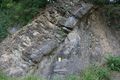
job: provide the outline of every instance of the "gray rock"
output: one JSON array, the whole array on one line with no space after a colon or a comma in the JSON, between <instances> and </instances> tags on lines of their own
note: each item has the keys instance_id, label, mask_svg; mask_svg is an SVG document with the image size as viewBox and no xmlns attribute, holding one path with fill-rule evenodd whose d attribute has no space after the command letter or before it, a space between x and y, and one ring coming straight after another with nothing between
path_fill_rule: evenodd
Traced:
<instances>
[{"instance_id":1,"label":"gray rock","mask_svg":"<svg viewBox=\"0 0 120 80\"><path fill-rule=\"evenodd\" d=\"M69 29L73 29L76 24L78 20L74 17L72 16L73 17L69 17L64 24L64 26L68 28Z\"/></svg>"},{"instance_id":2,"label":"gray rock","mask_svg":"<svg viewBox=\"0 0 120 80\"><path fill-rule=\"evenodd\" d=\"M0 69L4 70L8 75L15 76L20 76L30 74L34 74L40 76L50 79L52 76L53 78L57 76L61 78L61 80L67 75L72 74L78 74L92 63L101 63L106 53L113 53L119 55L120 49L119 36L117 32L117 39L113 34L115 33L110 33L110 31L103 22L100 15L96 12L90 15L89 19L87 18L82 17L81 21L78 21L76 26L76 21L74 17L71 17L71 14L68 12L71 12L72 7L74 7L82 0L58 0L58 3L53 4L53 6L49 6L42 12L41 10L40 16L29 24L24 27L18 32L11 36L7 38L1 43L0 44ZM64 30L62 31L61 27L57 26L58 23L61 17L65 17L63 18L69 17L70 15L70 18L68 18L68 22L61 25L67 25L63 27L67 28L67 26L71 28L73 29L68 32L70 33L65 33ZM76 14L77 16L75 17L80 17L81 19L81 14L85 16L88 12L89 14L90 7L86 6L88 4L79 3L83 4L83 8L80 8ZM63 10L66 8L65 5L67 5L67 9L68 10Z\"/></svg>"},{"instance_id":3,"label":"gray rock","mask_svg":"<svg viewBox=\"0 0 120 80\"><path fill-rule=\"evenodd\" d=\"M19 67L15 67L13 68L14 67L10 68L7 70L6 69L6 73L9 73L7 74L13 77L17 77L24 76L26 73L24 70Z\"/></svg>"},{"instance_id":4,"label":"gray rock","mask_svg":"<svg viewBox=\"0 0 120 80\"><path fill-rule=\"evenodd\" d=\"M72 12L72 15L74 15L74 16L72 16L66 19L66 22L64 18L62 21L60 21L60 24L69 29L73 29L78 21L78 19L81 19L83 16L86 15L92 8L93 6L92 4L82 3L82 6L78 8L76 10ZM77 19L77 18L79 18ZM62 22L63 21L63 22ZM65 22L64 21L65 21Z\"/></svg>"},{"instance_id":5,"label":"gray rock","mask_svg":"<svg viewBox=\"0 0 120 80\"><path fill-rule=\"evenodd\" d=\"M77 10L73 11L72 13L75 17L80 19L81 18L94 7L92 6L94 5L86 3L82 3L81 6L78 6Z\"/></svg>"},{"instance_id":6,"label":"gray rock","mask_svg":"<svg viewBox=\"0 0 120 80\"><path fill-rule=\"evenodd\" d=\"M118 72L112 72L111 75L111 80L120 80L120 73Z\"/></svg>"},{"instance_id":7,"label":"gray rock","mask_svg":"<svg viewBox=\"0 0 120 80\"><path fill-rule=\"evenodd\" d=\"M39 47L39 50L32 53L30 57L32 59L33 63L34 61L37 62L40 60L41 60L42 57L48 55L56 48L57 48L58 43L57 45L56 41L52 40L53 41L48 41Z\"/></svg>"}]
</instances>

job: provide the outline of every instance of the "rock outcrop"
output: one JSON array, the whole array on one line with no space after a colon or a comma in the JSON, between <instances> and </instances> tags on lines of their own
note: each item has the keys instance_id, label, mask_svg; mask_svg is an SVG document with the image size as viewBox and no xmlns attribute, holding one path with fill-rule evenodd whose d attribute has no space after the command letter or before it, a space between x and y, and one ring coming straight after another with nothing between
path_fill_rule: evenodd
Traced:
<instances>
[{"instance_id":1,"label":"rock outcrop","mask_svg":"<svg viewBox=\"0 0 120 80\"><path fill-rule=\"evenodd\" d=\"M51 5L48 5L44 11L40 12L40 16L37 17L37 18L27 25L13 35L5 39L0 45L0 69L1 69L9 75L12 76L21 76L34 73L36 75L38 75L44 77L48 79L52 79L56 77L57 76L61 78L63 78L67 75L72 74L79 74L85 67L89 66L89 64L93 63L97 63L101 64L104 60L104 56L108 53L113 53L116 55L120 55L120 39L116 39L119 37L114 36L110 30L105 24L103 21L102 17L97 11L91 12L92 6L88 7L86 8L87 4L89 6L88 3L84 3L80 0L58 0L58 2ZM74 10L77 6L81 6L79 10L79 11L74 14ZM74 22L68 26L69 23L66 24L67 21ZM72 17L72 20L68 20ZM82 5L86 5L85 7Z\"/></svg>"}]
</instances>

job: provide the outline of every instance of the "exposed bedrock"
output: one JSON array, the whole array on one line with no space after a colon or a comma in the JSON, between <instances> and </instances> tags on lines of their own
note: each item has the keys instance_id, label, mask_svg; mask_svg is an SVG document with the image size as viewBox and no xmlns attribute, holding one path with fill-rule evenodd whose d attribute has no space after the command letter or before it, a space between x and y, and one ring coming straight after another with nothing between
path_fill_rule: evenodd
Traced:
<instances>
[{"instance_id":1,"label":"exposed bedrock","mask_svg":"<svg viewBox=\"0 0 120 80\"><path fill-rule=\"evenodd\" d=\"M55 3L51 5L48 5L45 10L40 12L40 16L39 16L34 20L32 22L25 26L14 34L5 39L1 44L0 42L0 69L1 69L6 73L11 76L23 76L29 74L33 74L41 76L46 78L51 79L55 78L57 76L61 78L61 79L70 74L79 74L80 72L91 64L94 63L102 64L104 61L104 56L108 54L108 53L112 53L114 55L120 55L120 43L118 35L114 36L110 29L106 26L104 21L101 15L100 15L98 11L91 12L92 7L86 3L81 2L81 0L58 0L59 3ZM78 13L73 14L74 8L79 6L78 11ZM87 8L89 7L86 8L87 5L91 7ZM79 7L81 6L85 7L83 8Z\"/></svg>"}]
</instances>

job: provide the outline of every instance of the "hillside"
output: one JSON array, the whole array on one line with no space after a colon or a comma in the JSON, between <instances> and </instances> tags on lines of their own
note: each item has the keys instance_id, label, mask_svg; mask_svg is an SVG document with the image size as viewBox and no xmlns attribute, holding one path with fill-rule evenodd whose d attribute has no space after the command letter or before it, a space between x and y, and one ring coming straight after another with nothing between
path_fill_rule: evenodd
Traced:
<instances>
[{"instance_id":1,"label":"hillside","mask_svg":"<svg viewBox=\"0 0 120 80\"><path fill-rule=\"evenodd\" d=\"M120 30L113 29L107 25L105 17L101 14L101 8L99 8L90 3L86 3L80 0L58 0L57 2L50 4L48 4L44 10L40 11L39 15L31 22L16 32L12 35L8 36L4 41L0 43L0 69L8 75L10 76L17 77L24 76L29 74L33 74L39 76L41 76L49 80L54 78L57 76L62 80L65 76L73 74L76 75L80 74L80 73L92 64L104 65L105 63L105 57L108 55L120 56ZM119 76L118 80L120 79L120 77Z\"/></svg>"}]
</instances>

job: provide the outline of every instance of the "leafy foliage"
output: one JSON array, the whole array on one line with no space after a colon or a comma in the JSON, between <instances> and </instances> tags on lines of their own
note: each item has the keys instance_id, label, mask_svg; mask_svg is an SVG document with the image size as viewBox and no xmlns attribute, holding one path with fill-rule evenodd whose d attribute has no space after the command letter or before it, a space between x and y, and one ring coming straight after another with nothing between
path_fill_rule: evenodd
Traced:
<instances>
[{"instance_id":1,"label":"leafy foliage","mask_svg":"<svg viewBox=\"0 0 120 80\"><path fill-rule=\"evenodd\" d=\"M107 59L107 67L114 71L119 71L120 73L120 56L115 57L113 56L109 56Z\"/></svg>"},{"instance_id":2,"label":"leafy foliage","mask_svg":"<svg viewBox=\"0 0 120 80\"><path fill-rule=\"evenodd\" d=\"M119 29L120 29L120 23L119 25L120 21L120 5L116 4L112 5L113 4L105 6L105 11L108 22L109 21L108 25L112 27L112 28Z\"/></svg>"},{"instance_id":3,"label":"leafy foliage","mask_svg":"<svg viewBox=\"0 0 120 80\"><path fill-rule=\"evenodd\" d=\"M80 80L109 80L109 70L108 69L104 67L93 66L89 68L85 70L85 71L82 76L82 79Z\"/></svg>"},{"instance_id":4,"label":"leafy foliage","mask_svg":"<svg viewBox=\"0 0 120 80\"><path fill-rule=\"evenodd\" d=\"M86 0L89 2L94 4L101 5L105 4L109 2L109 0Z\"/></svg>"},{"instance_id":5,"label":"leafy foliage","mask_svg":"<svg viewBox=\"0 0 120 80\"><path fill-rule=\"evenodd\" d=\"M8 27L12 27L20 25L21 26L25 25L28 21L29 21L39 12L39 8L44 7L46 7L44 6L48 3L47 0L0 0L0 41L8 35L8 30L7 32Z\"/></svg>"},{"instance_id":6,"label":"leafy foliage","mask_svg":"<svg viewBox=\"0 0 120 80\"><path fill-rule=\"evenodd\" d=\"M114 4L119 4L120 2L119 0L88 0L86 1L90 2L94 4L101 5Z\"/></svg>"}]
</instances>

